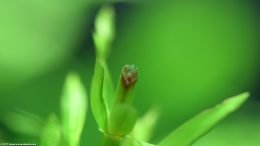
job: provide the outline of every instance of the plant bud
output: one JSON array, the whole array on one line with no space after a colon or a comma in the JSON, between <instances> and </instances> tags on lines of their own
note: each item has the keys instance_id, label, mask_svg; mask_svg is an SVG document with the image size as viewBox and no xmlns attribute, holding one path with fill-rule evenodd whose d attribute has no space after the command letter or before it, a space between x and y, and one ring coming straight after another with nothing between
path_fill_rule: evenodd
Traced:
<instances>
[{"instance_id":1,"label":"plant bud","mask_svg":"<svg viewBox=\"0 0 260 146\"><path fill-rule=\"evenodd\" d=\"M131 88L129 87L134 86L137 80L138 76L138 70L136 66L134 65L125 65L122 70L122 74L121 78L122 82L123 83L125 88Z\"/></svg>"},{"instance_id":2,"label":"plant bud","mask_svg":"<svg viewBox=\"0 0 260 146\"><path fill-rule=\"evenodd\" d=\"M130 103L132 100L133 93L135 85L138 79L138 70L136 66L134 65L125 65L122 70L122 71L118 85L118 87L116 97L116 102L125 103Z\"/></svg>"}]
</instances>

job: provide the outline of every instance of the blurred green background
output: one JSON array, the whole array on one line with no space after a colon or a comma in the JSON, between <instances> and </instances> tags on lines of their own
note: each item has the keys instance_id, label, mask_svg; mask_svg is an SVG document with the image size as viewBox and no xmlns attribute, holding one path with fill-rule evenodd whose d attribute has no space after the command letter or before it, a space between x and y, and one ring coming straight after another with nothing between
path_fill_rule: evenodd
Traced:
<instances>
[{"instance_id":1,"label":"blurred green background","mask_svg":"<svg viewBox=\"0 0 260 146\"><path fill-rule=\"evenodd\" d=\"M156 143L183 122L195 114L204 109L212 106L226 98L245 91L250 91L252 95L250 100L238 111L222 122L210 133L197 142L194 146L258 146L260 142L260 123L259 111L260 107L259 94L259 71L260 67L259 60L259 21L257 15L259 11L259 5L254 1L201 1L192 2L168 1L146 1L114 2L117 14L117 35L113 45L109 62L114 82L118 80L121 68L124 64L135 64L139 67L140 77L136 91L135 104L141 116L153 106L160 108L160 118L158 122L151 142ZM79 71L88 91L93 71L95 53L91 36L93 29L93 21L97 11L104 2L100 1L82 0L67 1L53 0L20 1L16 0L0 1L0 119L4 117L13 109L21 109L38 115L44 119L52 112L59 114L60 106L59 102L65 76L70 70ZM81 145L99 145L102 136L89 110L86 125L83 133ZM0 121L0 141L17 142L31 141L38 144L39 139L35 136L27 136L14 132Z\"/></svg>"}]
</instances>

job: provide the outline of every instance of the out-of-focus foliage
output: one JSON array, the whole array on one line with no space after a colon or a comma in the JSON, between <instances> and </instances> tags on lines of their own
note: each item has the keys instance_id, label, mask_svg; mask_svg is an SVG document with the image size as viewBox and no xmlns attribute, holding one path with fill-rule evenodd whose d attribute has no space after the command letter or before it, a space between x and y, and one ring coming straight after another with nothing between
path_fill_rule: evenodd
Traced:
<instances>
[{"instance_id":1,"label":"out-of-focus foliage","mask_svg":"<svg viewBox=\"0 0 260 146\"><path fill-rule=\"evenodd\" d=\"M5 114L0 120L3 124L7 126L7 128L11 130L16 133L23 135L32 136L40 136L43 126L43 119L42 119L36 115L25 111L19 110L13 110L15 111L10 111Z\"/></svg>"},{"instance_id":2,"label":"out-of-focus foliage","mask_svg":"<svg viewBox=\"0 0 260 146\"><path fill-rule=\"evenodd\" d=\"M115 32L115 11L113 7L108 5L107 6L103 6L99 12L98 13L95 20L95 31L93 34L93 38L96 46L96 50L97 56L99 59L107 59L108 56L111 49L111 44L113 40L114 42Z\"/></svg>"},{"instance_id":3,"label":"out-of-focus foliage","mask_svg":"<svg viewBox=\"0 0 260 146\"><path fill-rule=\"evenodd\" d=\"M64 63L71 55L74 51L75 46L81 36L82 36L81 31L89 22L89 15L95 3L91 0L59 1L61 0L39 0L31 1L9 0L5 0L0 2L0 71L0 87L5 87L12 86L23 81L36 77Z\"/></svg>"},{"instance_id":4,"label":"out-of-focus foliage","mask_svg":"<svg viewBox=\"0 0 260 146\"><path fill-rule=\"evenodd\" d=\"M79 146L80 141L82 132L84 128L85 124L87 109L87 94L85 88L81 82L80 78L79 77L76 73L71 73L67 76L64 88L64 91L61 100L61 105L62 125L62 134L64 142L66 146Z\"/></svg>"},{"instance_id":5,"label":"out-of-focus foliage","mask_svg":"<svg viewBox=\"0 0 260 146\"><path fill-rule=\"evenodd\" d=\"M157 124L157 126L159 126L157 122L158 122L159 118L159 109L155 108L153 108L146 112L144 116L139 118L133 130L133 134L137 140L138 139L144 141L149 142L152 137L154 134L154 130Z\"/></svg>"},{"instance_id":6,"label":"out-of-focus foliage","mask_svg":"<svg viewBox=\"0 0 260 146\"><path fill-rule=\"evenodd\" d=\"M61 141L61 128L60 124L61 125L57 117L53 114L49 116L47 123L44 128L42 132L41 139L41 146L59 146Z\"/></svg>"}]
</instances>

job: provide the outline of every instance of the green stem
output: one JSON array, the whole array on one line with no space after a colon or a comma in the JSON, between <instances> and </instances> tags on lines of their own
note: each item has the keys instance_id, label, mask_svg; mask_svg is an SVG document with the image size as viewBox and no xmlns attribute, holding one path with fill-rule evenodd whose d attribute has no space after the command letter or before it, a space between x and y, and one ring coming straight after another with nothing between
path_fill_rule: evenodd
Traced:
<instances>
[{"instance_id":1,"label":"green stem","mask_svg":"<svg viewBox=\"0 0 260 146\"><path fill-rule=\"evenodd\" d=\"M103 146L119 146L120 144L121 137L117 136L108 135L104 135L104 139Z\"/></svg>"}]
</instances>

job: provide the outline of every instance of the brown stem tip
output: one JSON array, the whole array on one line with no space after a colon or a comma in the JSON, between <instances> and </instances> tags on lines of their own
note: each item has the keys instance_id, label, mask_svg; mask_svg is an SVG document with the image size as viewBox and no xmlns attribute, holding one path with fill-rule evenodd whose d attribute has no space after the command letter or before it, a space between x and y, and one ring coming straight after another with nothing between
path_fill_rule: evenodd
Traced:
<instances>
[{"instance_id":1,"label":"brown stem tip","mask_svg":"<svg viewBox=\"0 0 260 146\"><path fill-rule=\"evenodd\" d=\"M128 88L134 85L136 82L138 78L138 68L134 65L125 65L122 70L122 76L121 78L123 83L126 89L127 88Z\"/></svg>"}]
</instances>

